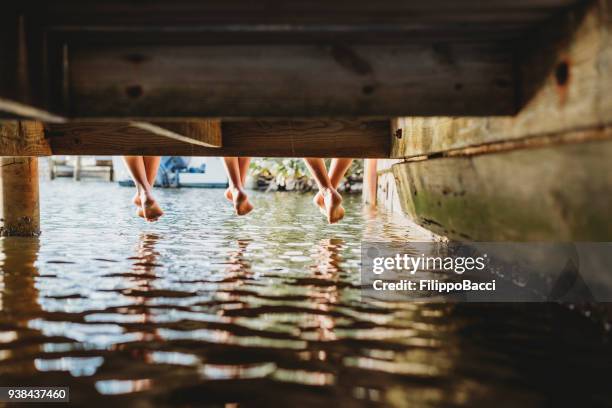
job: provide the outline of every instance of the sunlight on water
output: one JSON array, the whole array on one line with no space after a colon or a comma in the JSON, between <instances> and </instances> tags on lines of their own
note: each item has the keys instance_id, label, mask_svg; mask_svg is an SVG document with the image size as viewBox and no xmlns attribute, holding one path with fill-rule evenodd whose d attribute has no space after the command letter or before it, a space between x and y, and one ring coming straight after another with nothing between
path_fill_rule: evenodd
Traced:
<instances>
[{"instance_id":1,"label":"sunlight on water","mask_svg":"<svg viewBox=\"0 0 612 408\"><path fill-rule=\"evenodd\" d=\"M0 370L3 384L71 386L71 402L92 405L92 396L104 397L99 405L133 406L136 397L154 405L198 405L202 403L250 405L311 405L315 406L377 404L389 406L490 406L505 401L530 406L546 401L554 405L550 389L560 390L566 403L579 395L595 403L609 396L609 387L603 385L610 371L611 347L590 324L556 305L507 305L414 303L360 296L360 241L425 241L432 236L395 215L363 209L359 197L346 197L347 217L338 225L328 226L307 195L288 193L252 193L256 210L246 218L234 217L220 190L166 190L157 192L167 215L157 224L148 224L136 217L131 202L132 190L107 183L59 181L41 183L43 234L39 239L5 238L0 240Z\"/></svg>"}]
</instances>

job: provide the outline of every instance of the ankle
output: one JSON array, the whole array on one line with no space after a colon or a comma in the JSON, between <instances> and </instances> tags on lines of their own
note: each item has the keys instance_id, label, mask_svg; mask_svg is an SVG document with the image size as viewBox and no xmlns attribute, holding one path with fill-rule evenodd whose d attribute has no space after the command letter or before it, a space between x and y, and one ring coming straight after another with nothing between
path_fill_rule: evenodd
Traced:
<instances>
[{"instance_id":1,"label":"ankle","mask_svg":"<svg viewBox=\"0 0 612 408\"><path fill-rule=\"evenodd\" d=\"M243 188L243 187L232 186L234 187L230 187L232 195L235 196L245 196L246 194Z\"/></svg>"},{"instance_id":2,"label":"ankle","mask_svg":"<svg viewBox=\"0 0 612 408\"><path fill-rule=\"evenodd\" d=\"M151 190L146 190L142 189L144 190L139 191L138 195L143 202L147 201L145 202L155 201Z\"/></svg>"},{"instance_id":3,"label":"ankle","mask_svg":"<svg viewBox=\"0 0 612 408\"><path fill-rule=\"evenodd\" d=\"M323 197L338 195L337 191L332 187L324 187L320 189L319 192Z\"/></svg>"}]
</instances>

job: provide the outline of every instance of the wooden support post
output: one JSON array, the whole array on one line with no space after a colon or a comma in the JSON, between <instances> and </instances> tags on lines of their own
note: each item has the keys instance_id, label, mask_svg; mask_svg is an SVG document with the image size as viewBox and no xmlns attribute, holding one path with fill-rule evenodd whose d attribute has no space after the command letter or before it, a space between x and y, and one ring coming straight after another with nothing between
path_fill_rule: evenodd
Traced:
<instances>
[{"instance_id":1,"label":"wooden support post","mask_svg":"<svg viewBox=\"0 0 612 408\"><path fill-rule=\"evenodd\" d=\"M0 236L37 236L40 232L39 199L38 159L34 157L2 157L0 164L0 207L2 214L0 225Z\"/></svg>"},{"instance_id":2,"label":"wooden support post","mask_svg":"<svg viewBox=\"0 0 612 408\"><path fill-rule=\"evenodd\" d=\"M49 157L48 162L48 173L50 181L55 179L55 161L53 157Z\"/></svg>"},{"instance_id":3,"label":"wooden support post","mask_svg":"<svg viewBox=\"0 0 612 408\"><path fill-rule=\"evenodd\" d=\"M76 156L75 159L73 170L73 179L76 181L80 181L81 175L82 160L82 156Z\"/></svg>"},{"instance_id":4,"label":"wooden support post","mask_svg":"<svg viewBox=\"0 0 612 408\"><path fill-rule=\"evenodd\" d=\"M371 206L372 207L376 207L377 189L377 159L366 159L364 165L363 188L363 202Z\"/></svg>"}]
</instances>

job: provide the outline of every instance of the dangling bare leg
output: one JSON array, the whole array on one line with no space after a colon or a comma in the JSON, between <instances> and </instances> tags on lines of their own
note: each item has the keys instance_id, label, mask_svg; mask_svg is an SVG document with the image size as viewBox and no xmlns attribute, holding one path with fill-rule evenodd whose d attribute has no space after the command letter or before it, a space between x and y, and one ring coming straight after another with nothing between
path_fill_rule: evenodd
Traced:
<instances>
[{"instance_id":1,"label":"dangling bare leg","mask_svg":"<svg viewBox=\"0 0 612 408\"><path fill-rule=\"evenodd\" d=\"M144 217L148 222L156 221L159 217L163 215L163 212L152 195L152 188L159 164L160 157L124 156L123 159L126 165L136 186L137 192L133 200L136 205L140 207L138 212L139 216Z\"/></svg>"},{"instance_id":2,"label":"dangling bare leg","mask_svg":"<svg viewBox=\"0 0 612 408\"><path fill-rule=\"evenodd\" d=\"M332 224L337 222L343 218L344 214L344 209L342 206L342 197L336 190L332 184L327 172L327 170L323 159L319 158L304 158L306 164L316 181L323 199L325 214L329 223Z\"/></svg>"},{"instance_id":3,"label":"dangling bare leg","mask_svg":"<svg viewBox=\"0 0 612 408\"><path fill-rule=\"evenodd\" d=\"M160 156L142 156L145 168L146 176L148 182L152 189L154 186L156 179L161 158ZM137 213L139 217L145 218L144 211L142 207L142 202L139 193L137 192L133 200L134 204L138 207Z\"/></svg>"},{"instance_id":4,"label":"dangling bare leg","mask_svg":"<svg viewBox=\"0 0 612 408\"><path fill-rule=\"evenodd\" d=\"M244 187L244 183L245 184L251 159L250 157L239 157L238 160L239 169L241 182ZM225 192L225 196L228 201L233 202L232 196L231 187L228 187Z\"/></svg>"},{"instance_id":5,"label":"dangling bare leg","mask_svg":"<svg viewBox=\"0 0 612 408\"><path fill-rule=\"evenodd\" d=\"M332 159L328 175L332 186L337 189L346 172L354 160L351 158L335 158ZM321 212L325 213L325 206L323 196L319 190L312 201L318 206Z\"/></svg>"},{"instance_id":6,"label":"dangling bare leg","mask_svg":"<svg viewBox=\"0 0 612 408\"><path fill-rule=\"evenodd\" d=\"M237 215L245 215L252 211L253 207L251 203L249 202L248 197L243 188L242 172L240 165L240 159L237 157L223 157L224 163L229 180L230 187L226 193L226 198L231 198ZM244 174L246 178L246 169Z\"/></svg>"}]
</instances>

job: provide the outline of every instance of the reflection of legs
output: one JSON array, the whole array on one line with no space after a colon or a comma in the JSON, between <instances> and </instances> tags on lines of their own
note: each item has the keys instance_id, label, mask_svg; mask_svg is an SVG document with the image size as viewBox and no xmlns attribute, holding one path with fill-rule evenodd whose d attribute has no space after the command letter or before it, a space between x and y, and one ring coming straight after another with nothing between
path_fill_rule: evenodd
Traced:
<instances>
[{"instance_id":1,"label":"reflection of legs","mask_svg":"<svg viewBox=\"0 0 612 408\"><path fill-rule=\"evenodd\" d=\"M125 283L128 288L143 292L155 291L155 282L159 274L158 267L159 269L158 260L160 253L157 249L157 245L162 236L154 233L142 233L139 238L136 254L132 259L139 260L133 264L132 271L135 276L140 276L136 281L129 277ZM143 324L148 325L153 325L155 321L155 302L151 297L144 295L137 295L130 298L141 311L139 312ZM145 363L154 363L153 349L145 348L140 348L131 353L132 358L142 359ZM155 329L148 333L156 341L162 341L159 330Z\"/></svg>"},{"instance_id":2,"label":"reflection of legs","mask_svg":"<svg viewBox=\"0 0 612 408\"><path fill-rule=\"evenodd\" d=\"M353 159L349 158L334 158L331 162L329 173L329 176L331 184L336 190L338 187L346 172L352 163ZM319 191L315 196L313 200L323 212L325 209L324 202L322 194Z\"/></svg>"},{"instance_id":3,"label":"reflection of legs","mask_svg":"<svg viewBox=\"0 0 612 408\"><path fill-rule=\"evenodd\" d=\"M229 180L230 185L226 193L226 198L231 199L232 201L237 215L247 215L253 208L249 201L247 196L243 189L243 184L250 159L251 158L224 157L224 164ZM240 167L242 162L244 168Z\"/></svg>"},{"instance_id":4,"label":"reflection of legs","mask_svg":"<svg viewBox=\"0 0 612 408\"><path fill-rule=\"evenodd\" d=\"M163 213L152 194L152 184L149 180L150 175L154 179L157 172L157 167L159 164L159 157L128 156L124 156L123 159L127 167L136 186L137 192L134 203L140 207L139 215L144 217L148 221L156 221Z\"/></svg>"},{"instance_id":5,"label":"reflection of legs","mask_svg":"<svg viewBox=\"0 0 612 408\"><path fill-rule=\"evenodd\" d=\"M328 175L324 161L320 158L304 158L306 164L315 180L316 181L323 199L324 209L329 223L335 223L344 217L344 209L341 204L342 202L342 198L333 185Z\"/></svg>"}]
</instances>

